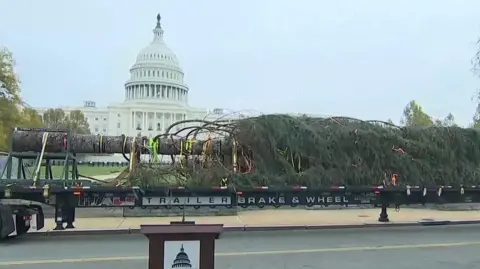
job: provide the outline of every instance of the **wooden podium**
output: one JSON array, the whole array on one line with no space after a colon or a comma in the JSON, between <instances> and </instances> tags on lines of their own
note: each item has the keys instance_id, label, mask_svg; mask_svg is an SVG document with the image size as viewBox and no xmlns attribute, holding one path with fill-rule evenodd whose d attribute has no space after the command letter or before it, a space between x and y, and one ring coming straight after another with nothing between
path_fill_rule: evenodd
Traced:
<instances>
[{"instance_id":1,"label":"wooden podium","mask_svg":"<svg viewBox=\"0 0 480 269\"><path fill-rule=\"evenodd\" d=\"M223 232L223 224L195 224L195 222L173 222L169 225L140 225L141 233L145 235L149 240L149 254L148 269L192 268L193 269L214 269L215 239Z\"/></svg>"}]
</instances>

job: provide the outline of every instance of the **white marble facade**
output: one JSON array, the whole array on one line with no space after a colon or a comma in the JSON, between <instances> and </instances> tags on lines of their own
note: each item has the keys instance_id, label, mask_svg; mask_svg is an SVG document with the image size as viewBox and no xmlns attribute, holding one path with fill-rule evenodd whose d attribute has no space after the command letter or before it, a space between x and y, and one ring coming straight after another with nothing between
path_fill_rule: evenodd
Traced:
<instances>
[{"instance_id":1,"label":"white marble facade","mask_svg":"<svg viewBox=\"0 0 480 269\"><path fill-rule=\"evenodd\" d=\"M181 121L187 119L187 113L180 113L170 112L166 113L158 112L150 111L152 112L132 111L131 115L132 119L131 120L131 124L130 128L134 128L138 131L150 131L161 132L165 130L169 126L175 122Z\"/></svg>"}]
</instances>

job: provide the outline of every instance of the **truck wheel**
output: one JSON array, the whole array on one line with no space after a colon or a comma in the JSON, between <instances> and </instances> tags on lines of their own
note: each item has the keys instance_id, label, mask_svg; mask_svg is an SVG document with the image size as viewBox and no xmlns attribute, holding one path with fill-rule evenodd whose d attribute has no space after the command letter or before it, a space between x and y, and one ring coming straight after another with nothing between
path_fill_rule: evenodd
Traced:
<instances>
[{"instance_id":1,"label":"truck wheel","mask_svg":"<svg viewBox=\"0 0 480 269\"><path fill-rule=\"evenodd\" d=\"M0 240L6 239L9 235L10 234L14 232L15 230L14 222L11 208L8 206L4 206L0 205Z\"/></svg>"}]
</instances>

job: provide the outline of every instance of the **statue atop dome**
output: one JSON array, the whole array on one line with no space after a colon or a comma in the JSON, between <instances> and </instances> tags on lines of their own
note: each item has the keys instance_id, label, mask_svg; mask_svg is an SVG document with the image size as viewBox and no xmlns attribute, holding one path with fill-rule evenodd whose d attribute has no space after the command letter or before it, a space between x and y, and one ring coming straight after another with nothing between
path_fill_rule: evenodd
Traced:
<instances>
[{"instance_id":1,"label":"statue atop dome","mask_svg":"<svg viewBox=\"0 0 480 269\"><path fill-rule=\"evenodd\" d=\"M160 13L158 13L156 19L157 17L157 21L156 28L161 28L161 17Z\"/></svg>"}]
</instances>

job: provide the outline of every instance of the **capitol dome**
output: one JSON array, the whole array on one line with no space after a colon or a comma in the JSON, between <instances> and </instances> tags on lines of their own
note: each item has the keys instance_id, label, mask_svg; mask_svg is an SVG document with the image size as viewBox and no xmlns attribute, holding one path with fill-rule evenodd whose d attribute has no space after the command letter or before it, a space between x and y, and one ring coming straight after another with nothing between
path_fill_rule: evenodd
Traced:
<instances>
[{"instance_id":1,"label":"capitol dome","mask_svg":"<svg viewBox=\"0 0 480 269\"><path fill-rule=\"evenodd\" d=\"M164 40L164 31L161 26L161 16L158 14L155 28L153 30L153 39L150 44L139 52L135 63L130 70L130 78L125 84L125 100L129 102L160 102L166 104L172 104L186 106L188 101L188 87L184 82L184 74L179 64L178 58L175 54L167 45Z\"/></svg>"},{"instance_id":2,"label":"capitol dome","mask_svg":"<svg viewBox=\"0 0 480 269\"><path fill-rule=\"evenodd\" d=\"M189 258L187 254L185 253L183 245L182 244L180 251L177 255L173 263L171 268L192 268L192 266Z\"/></svg>"}]
</instances>

